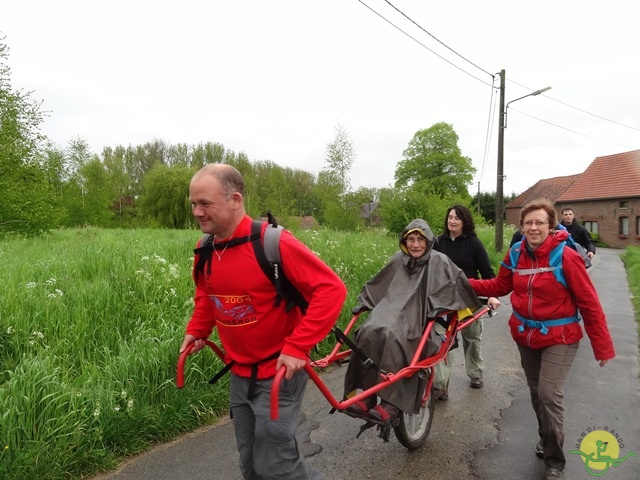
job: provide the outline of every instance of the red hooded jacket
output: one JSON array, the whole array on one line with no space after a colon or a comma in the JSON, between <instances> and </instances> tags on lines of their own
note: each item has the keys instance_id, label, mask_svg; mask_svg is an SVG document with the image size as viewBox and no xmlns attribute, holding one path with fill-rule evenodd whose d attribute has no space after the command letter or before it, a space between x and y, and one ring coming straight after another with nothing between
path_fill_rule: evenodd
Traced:
<instances>
[{"instance_id":1,"label":"red hooded jacket","mask_svg":"<svg viewBox=\"0 0 640 480\"><path fill-rule=\"evenodd\" d=\"M567 288L558 281L552 271L543 272L522 276L501 264L497 278L486 280L469 279L471 286L478 295L500 297L512 292L510 297L513 310L523 317L538 321L551 320L575 316L578 310L597 360L609 360L615 356L613 344L607 325L606 318L595 289L585 268L583 258L574 250L565 246L562 257L562 266ZM509 320L511 335L517 343L531 348L538 349L557 344L571 344L579 341L583 336L581 324L576 322L550 327L545 335L540 329L525 326L521 332L522 322L512 314ZM517 264L517 269L529 269L549 267L549 254L559 243L568 238L567 231L559 231L550 234L540 247L535 250L528 249L524 237L521 245L522 251ZM510 266L508 252L503 263Z\"/></svg>"}]
</instances>

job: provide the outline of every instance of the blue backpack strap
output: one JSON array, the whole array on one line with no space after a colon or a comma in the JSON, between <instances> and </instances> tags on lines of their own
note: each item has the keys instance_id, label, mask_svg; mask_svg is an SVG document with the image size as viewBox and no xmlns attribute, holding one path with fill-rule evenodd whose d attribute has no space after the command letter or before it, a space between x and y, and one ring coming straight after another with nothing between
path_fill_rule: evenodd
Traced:
<instances>
[{"instance_id":1,"label":"blue backpack strap","mask_svg":"<svg viewBox=\"0 0 640 480\"><path fill-rule=\"evenodd\" d=\"M518 270L522 274L530 274L547 271L552 271L557 281L561 283L566 289L567 286L562 267L562 258L565 242L561 242L550 252L549 259L549 267L545 267L533 269ZM509 260L512 265L507 265L504 261L500 264L513 272L517 271L517 265L522 249L522 241L518 241L509 249Z\"/></svg>"},{"instance_id":2,"label":"blue backpack strap","mask_svg":"<svg viewBox=\"0 0 640 480\"><path fill-rule=\"evenodd\" d=\"M511 265L508 265L501 261L501 265L513 272L516 268L521 253L522 243L522 239L512 245L509 250L509 260Z\"/></svg>"},{"instance_id":3,"label":"blue backpack strap","mask_svg":"<svg viewBox=\"0 0 640 480\"><path fill-rule=\"evenodd\" d=\"M561 283L566 289L567 287L566 281L564 277L562 263L562 257L564 249L566 242L562 242L554 248L551 252L549 256L549 263L551 267L555 267L553 271L557 281Z\"/></svg>"}]
</instances>

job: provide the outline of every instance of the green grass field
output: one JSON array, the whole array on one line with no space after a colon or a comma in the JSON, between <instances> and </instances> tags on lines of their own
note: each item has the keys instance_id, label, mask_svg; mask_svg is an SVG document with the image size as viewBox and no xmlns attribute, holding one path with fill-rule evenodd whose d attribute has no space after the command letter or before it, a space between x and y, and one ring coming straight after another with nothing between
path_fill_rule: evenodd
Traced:
<instances>
[{"instance_id":1,"label":"green grass field","mask_svg":"<svg viewBox=\"0 0 640 480\"><path fill-rule=\"evenodd\" d=\"M175 387L175 371L178 352L192 308L193 284L191 278L193 248L201 233L194 231L150 230L105 230L89 229L57 231L47 238L11 241L0 244L0 281L3 287L0 299L0 447L0 479L34 478L69 479L112 468L124 457L212 421L227 409L227 378L212 387L207 382L220 367L220 362L210 350L188 359L184 390ZM324 231L304 231L298 236L342 277L350 289L340 322L347 322L361 285L380 269L397 248L397 241L382 232L347 234Z\"/></svg>"},{"instance_id":2,"label":"green grass field","mask_svg":"<svg viewBox=\"0 0 640 480\"><path fill-rule=\"evenodd\" d=\"M0 297L0 479L7 480L33 478L62 479L79 478L113 468L127 456L213 421L227 410L228 377L211 387L207 382L222 365L210 350L188 358L184 390L175 387L175 368L185 327L192 310L193 284L191 278L193 248L201 234L196 231L155 230L103 230L90 228L58 231L48 237L0 242L0 281L3 287ZM350 291L338 324L345 326L363 283L376 274L397 249L397 239L379 230L353 233L308 230L294 233L340 275ZM625 263L634 265L629 277L638 298L640 248L625 254ZM496 267L503 256L493 253L492 229L478 229ZM318 355L324 355L335 342L331 338L320 344Z\"/></svg>"}]
</instances>

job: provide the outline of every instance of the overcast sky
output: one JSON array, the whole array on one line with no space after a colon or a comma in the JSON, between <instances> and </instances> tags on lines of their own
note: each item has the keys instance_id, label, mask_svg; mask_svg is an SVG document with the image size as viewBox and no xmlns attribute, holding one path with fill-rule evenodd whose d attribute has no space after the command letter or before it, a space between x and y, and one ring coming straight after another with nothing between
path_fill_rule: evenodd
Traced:
<instances>
[{"instance_id":1,"label":"overcast sky","mask_svg":"<svg viewBox=\"0 0 640 480\"><path fill-rule=\"evenodd\" d=\"M77 136L87 141L94 153L100 154L105 146L136 145L157 139L170 143L217 142L256 161L263 160L316 173L323 167L327 144L334 140L337 124L349 131L356 153L351 175L352 187L385 187L393 184L396 165L414 134L440 121L452 124L459 137L459 146L478 171L469 192L496 190L498 136L499 71L506 70L506 103L550 85L553 89L541 95L524 98L509 105L504 141L504 193L520 193L542 178L580 173L597 157L640 149L640 37L634 1L548 0L526 3L503 0L428 1L424 0L251 0L170 1L0 0L0 31L8 45L13 88L31 91L49 113L41 130L61 148Z\"/></svg>"}]
</instances>

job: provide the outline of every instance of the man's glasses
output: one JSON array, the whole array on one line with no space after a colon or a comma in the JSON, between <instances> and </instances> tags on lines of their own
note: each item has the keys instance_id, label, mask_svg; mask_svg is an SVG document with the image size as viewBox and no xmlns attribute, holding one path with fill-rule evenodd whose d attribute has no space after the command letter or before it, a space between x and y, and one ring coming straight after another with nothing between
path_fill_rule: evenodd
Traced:
<instances>
[{"instance_id":1,"label":"man's glasses","mask_svg":"<svg viewBox=\"0 0 640 480\"><path fill-rule=\"evenodd\" d=\"M540 227L544 225L546 225L550 222L538 221L527 221L523 222L524 227L529 228L530 228L535 225L536 227Z\"/></svg>"}]
</instances>

